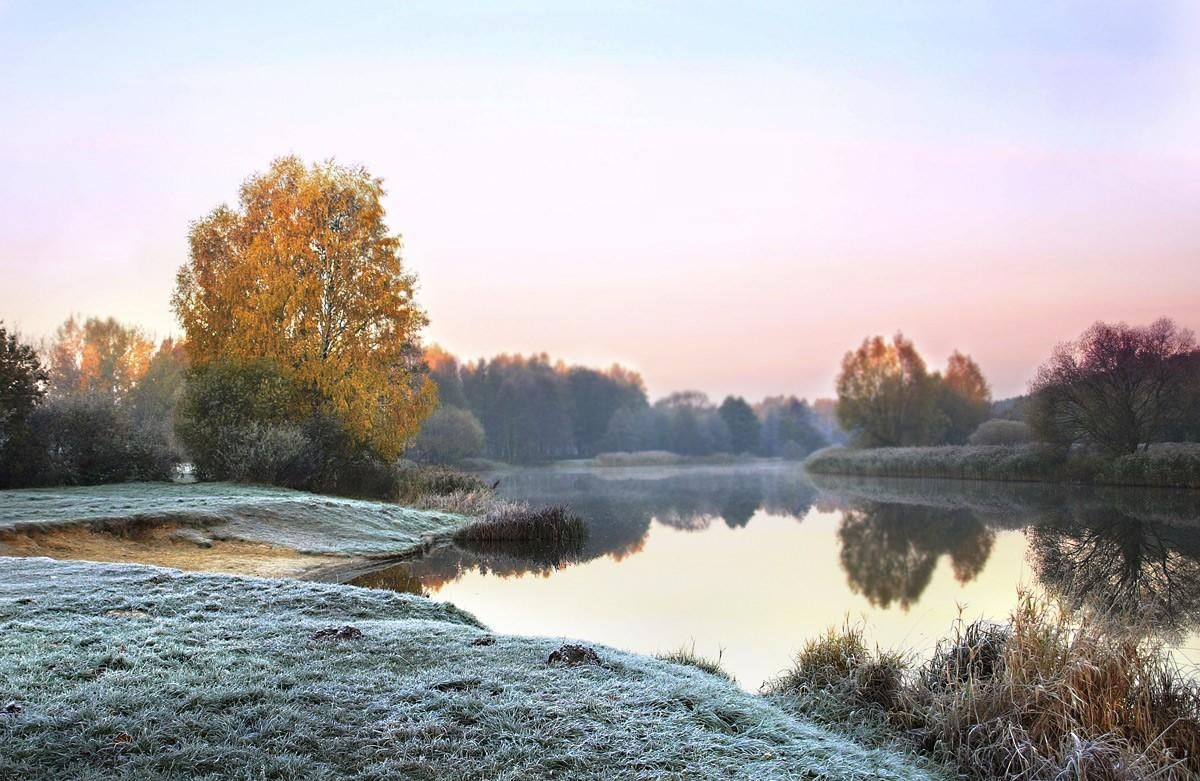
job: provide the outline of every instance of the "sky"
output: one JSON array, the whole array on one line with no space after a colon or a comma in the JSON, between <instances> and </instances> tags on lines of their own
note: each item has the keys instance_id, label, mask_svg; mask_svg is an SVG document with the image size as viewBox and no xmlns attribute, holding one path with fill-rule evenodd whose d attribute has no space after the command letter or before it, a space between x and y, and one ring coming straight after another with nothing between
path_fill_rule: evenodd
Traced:
<instances>
[{"instance_id":1,"label":"sky","mask_svg":"<svg viewBox=\"0 0 1200 781\"><path fill-rule=\"evenodd\" d=\"M504 352L546 352L572 363L629 365L642 373L653 397L684 387L724 394L830 396L842 355L870 334L905 332L935 368L956 348L976 357L999 397L1020 393L1052 348L1099 319L1144 323L1163 315L1200 329L1200 2L947 1L943 2L452 2L64 3L0 0L0 318L33 340L49 334L70 313L118 317L160 337L179 332L168 303L177 268L186 261L188 224L236 197L239 183L283 154L363 165L386 182L389 227L404 236L406 265L420 277L419 299L432 320L425 338L467 359Z\"/></svg>"}]
</instances>

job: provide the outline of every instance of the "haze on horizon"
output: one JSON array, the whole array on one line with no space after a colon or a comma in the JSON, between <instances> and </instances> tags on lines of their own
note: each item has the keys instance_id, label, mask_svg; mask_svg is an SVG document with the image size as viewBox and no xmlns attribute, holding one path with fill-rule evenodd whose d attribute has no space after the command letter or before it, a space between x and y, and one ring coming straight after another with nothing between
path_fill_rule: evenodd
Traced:
<instances>
[{"instance_id":1,"label":"haze on horizon","mask_svg":"<svg viewBox=\"0 0 1200 781\"><path fill-rule=\"evenodd\" d=\"M936 369L954 347L978 359L999 397L1019 393L1052 346L1098 319L1145 323L1163 314L1200 329L1200 7L1193 3L763 3L752 12L706 3L517 4L504 12L487 3L342 4L336 16L318 4L80 5L72 13L24 0L0 0L0 317L36 339L74 312L117 317L161 336L179 331L168 305L175 272L186 257L187 224L235 197L239 183L283 153L364 165L389 187L389 226L405 236L407 265L420 276L419 299L433 320L426 337L466 359L502 352L540 352L593 366L621 362L642 372L653 396L688 387L711 393L829 395L841 356L869 334L905 331Z\"/></svg>"}]
</instances>

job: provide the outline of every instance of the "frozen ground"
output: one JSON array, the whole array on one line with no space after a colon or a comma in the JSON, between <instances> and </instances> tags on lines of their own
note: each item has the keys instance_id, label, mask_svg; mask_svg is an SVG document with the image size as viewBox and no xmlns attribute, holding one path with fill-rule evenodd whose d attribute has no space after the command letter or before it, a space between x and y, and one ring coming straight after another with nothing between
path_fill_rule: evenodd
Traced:
<instances>
[{"instance_id":1,"label":"frozen ground","mask_svg":"<svg viewBox=\"0 0 1200 781\"><path fill-rule=\"evenodd\" d=\"M469 519L448 513L415 510L392 504L325 496L284 489L221 483L174 484L170 483L135 483L82 487L0 491L0 532L85 524L110 528L126 525L169 524L194 527L206 538L269 544L307 554L331 554L351 556L393 555L418 550L426 537L450 534Z\"/></svg>"},{"instance_id":2,"label":"frozen ground","mask_svg":"<svg viewBox=\"0 0 1200 781\"><path fill-rule=\"evenodd\" d=\"M295 581L188 574L145 566L0 558L0 778L45 779L667 779L919 779L927 777L894 753L870 750L794 717L725 681L686 667L598 647L602 666L549 664L547 658L563 639L494 636L470 616L446 604L401 594Z\"/></svg>"}]
</instances>

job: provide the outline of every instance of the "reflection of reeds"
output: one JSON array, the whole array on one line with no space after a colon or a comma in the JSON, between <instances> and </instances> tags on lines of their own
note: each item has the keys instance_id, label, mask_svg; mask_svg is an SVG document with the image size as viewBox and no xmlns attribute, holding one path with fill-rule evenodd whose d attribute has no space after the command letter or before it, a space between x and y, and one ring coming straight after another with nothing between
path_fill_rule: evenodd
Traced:
<instances>
[{"instance_id":1,"label":"reflection of reeds","mask_svg":"<svg viewBox=\"0 0 1200 781\"><path fill-rule=\"evenodd\" d=\"M1111 624L1082 617L1025 593L1007 625L959 624L930 660L914 668L895 655L868 651L858 628L835 630L804 648L793 669L766 688L783 701L827 721L860 727L865 716L879 728L878 739L908 739L915 750L955 766L966 776L976 778L1097 778L1101 779L1192 778L1200 771L1200 684L1181 673L1162 646L1115 631Z\"/></svg>"}]
</instances>

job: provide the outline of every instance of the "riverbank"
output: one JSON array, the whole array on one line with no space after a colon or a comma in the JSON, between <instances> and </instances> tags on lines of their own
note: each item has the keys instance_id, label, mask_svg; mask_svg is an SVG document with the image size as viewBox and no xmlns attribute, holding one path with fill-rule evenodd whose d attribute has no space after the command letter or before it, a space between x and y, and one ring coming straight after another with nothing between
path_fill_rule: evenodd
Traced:
<instances>
[{"instance_id":1,"label":"riverbank","mask_svg":"<svg viewBox=\"0 0 1200 781\"><path fill-rule=\"evenodd\" d=\"M413 509L393 504L320 495L285 489L225 483L132 483L82 487L0 491L0 555L145 563L196 571L311 578L328 569L341 569L362 560L413 557L467 526L473 519L453 513Z\"/></svg>"},{"instance_id":2,"label":"riverbank","mask_svg":"<svg viewBox=\"0 0 1200 781\"><path fill-rule=\"evenodd\" d=\"M1011 445L915 447L855 449L851 448L827 448L813 453L804 463L805 470L815 474L873 477L908 477L1026 482L1059 482L1107 485L1182 488L1200 488L1200 443L1158 443L1145 450L1111 459L1079 454L1066 454L1044 445Z\"/></svg>"},{"instance_id":3,"label":"riverbank","mask_svg":"<svg viewBox=\"0 0 1200 781\"><path fill-rule=\"evenodd\" d=\"M154 567L0 558L0 778L137 777L142 779L249 778L729 778L924 779L930 777L893 751L864 748L718 678L691 668L605 648L564 661L548 662L563 640L495 635L453 606L407 595L296 581L186 574Z\"/></svg>"}]
</instances>

